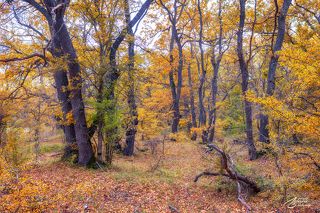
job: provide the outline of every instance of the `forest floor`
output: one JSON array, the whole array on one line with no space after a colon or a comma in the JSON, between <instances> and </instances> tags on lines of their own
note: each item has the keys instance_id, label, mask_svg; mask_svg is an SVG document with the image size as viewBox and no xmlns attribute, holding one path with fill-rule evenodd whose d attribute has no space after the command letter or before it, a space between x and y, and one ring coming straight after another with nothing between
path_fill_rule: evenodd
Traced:
<instances>
[{"instance_id":1,"label":"forest floor","mask_svg":"<svg viewBox=\"0 0 320 213\"><path fill-rule=\"evenodd\" d=\"M39 165L27 170L23 174L36 183L41 182L46 189L45 194L47 201L42 203L50 209L60 212L166 212L245 212L245 208L237 201L236 189L233 183L223 178L215 177L203 177L197 183L193 181L196 175L206 170L212 170L216 165L214 158L204 152L203 147L195 142L177 142L167 141L159 144L154 155L150 150L142 152L137 150L134 157L125 157L121 155L116 155L111 168L87 169L75 166L68 163L59 161L62 144L58 142L47 142L42 147L42 154ZM314 212L320 207L316 200L310 201L310 207L297 207L293 209L289 209L282 203L274 199L271 192L264 192L252 197L247 198L249 205L253 207L254 212L277 212L280 208L281 212ZM244 171L248 170L253 171L257 168L263 168L266 176L275 169L266 165L266 159L262 158L253 163L253 168L246 166L246 159L241 162L239 169ZM230 153L236 153L238 157L247 153L244 145L239 144ZM138 145L143 149L143 144Z\"/></svg>"}]
</instances>

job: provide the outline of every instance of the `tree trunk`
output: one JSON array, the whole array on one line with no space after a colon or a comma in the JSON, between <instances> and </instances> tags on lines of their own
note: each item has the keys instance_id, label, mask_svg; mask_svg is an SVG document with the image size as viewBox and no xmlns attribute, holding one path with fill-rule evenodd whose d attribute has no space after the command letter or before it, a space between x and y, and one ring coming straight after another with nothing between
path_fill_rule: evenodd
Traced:
<instances>
[{"instance_id":1,"label":"tree trunk","mask_svg":"<svg viewBox=\"0 0 320 213\"><path fill-rule=\"evenodd\" d=\"M184 9L184 5L180 7L180 11L178 11L179 7L177 4L179 0L174 0L173 5L173 12L171 12L169 8L165 6L164 2L161 0L159 2L166 11L168 13L170 24L171 22L171 37L169 50L170 56L170 61L171 69L169 73L170 88L171 88L173 107L172 133L176 133L178 130L178 128L180 120L180 111L179 107L180 103L180 99L182 84L183 59L183 49L180 38L178 33L177 26L178 19L180 18L179 14L181 14ZM174 60L173 55L174 43L176 43L178 50L178 66L176 69L173 65ZM174 71L177 70L177 86L175 85L174 76Z\"/></svg>"},{"instance_id":2,"label":"tree trunk","mask_svg":"<svg viewBox=\"0 0 320 213\"><path fill-rule=\"evenodd\" d=\"M60 69L56 71L55 70L54 77L58 99L59 100L63 115L62 123L66 144L64 152L63 159L67 159L71 155L73 151L73 147L76 143L76 138L75 134L74 125L70 123L67 121L67 117L68 113L72 113L72 108L69 97L68 82L68 80L66 72Z\"/></svg>"},{"instance_id":3,"label":"tree trunk","mask_svg":"<svg viewBox=\"0 0 320 213\"><path fill-rule=\"evenodd\" d=\"M201 9L200 0L198 0L197 3L198 10L199 16L199 23L200 27L199 34L199 41L200 55L201 73L200 82L198 90L199 102L199 126L202 126L206 124L206 113L204 105L204 93L203 89L206 77L206 72L204 62L204 52L202 44L203 40L203 26L202 13Z\"/></svg>"},{"instance_id":4,"label":"tree trunk","mask_svg":"<svg viewBox=\"0 0 320 213\"><path fill-rule=\"evenodd\" d=\"M75 122L74 130L75 130L76 139L79 151L78 163L81 165L88 165L88 164L94 156L93 157L93 153L89 138L87 125L85 117L84 104L83 102L81 89L82 87L82 78L80 74L80 68L75 50L72 43L68 30L64 21L64 16L67 8L70 2L65 0L57 2L52 0L45 0L42 2L45 6L45 7L35 1L30 1L25 0L25 2L32 6L43 15L46 19L48 23L51 33L52 39L59 43L59 47L61 47L62 51L58 50L65 56L67 56L68 62L68 71L70 76L71 86L70 99L72 107L72 111ZM57 47L53 43L53 49Z\"/></svg>"},{"instance_id":5,"label":"tree trunk","mask_svg":"<svg viewBox=\"0 0 320 213\"><path fill-rule=\"evenodd\" d=\"M98 86L97 105L98 103L97 112L97 134L98 138L97 153L97 159L99 163L103 163L104 161L103 150L105 143L103 135L104 119L104 115L102 103L103 99L103 81L101 78ZM100 60L101 64L103 64L103 60ZM100 59L102 59L103 56L102 55ZM102 79L102 76L98 76L101 77Z\"/></svg>"},{"instance_id":6,"label":"tree trunk","mask_svg":"<svg viewBox=\"0 0 320 213\"><path fill-rule=\"evenodd\" d=\"M115 115L116 110L115 87L118 79L120 75L117 65L116 58L116 54L119 47L122 42L126 36L128 32L128 28L132 28L141 18L151 5L152 0L146 0L132 20L128 23L126 28L122 30L119 36L115 40L111 47L110 52L109 58L110 62L110 70L105 77L104 81L105 87L105 93L104 97L108 100L108 105L106 108L106 112L111 113ZM106 149L106 160L108 164L111 164L114 145L120 148L118 144L118 139L117 135L118 129L117 125L111 124L111 126L106 132L106 142L107 140Z\"/></svg>"},{"instance_id":7,"label":"tree trunk","mask_svg":"<svg viewBox=\"0 0 320 213\"><path fill-rule=\"evenodd\" d=\"M130 21L131 21L130 14L130 9L128 0L125 0L126 18L127 28L129 37L128 46L128 54L129 58L128 71L128 81L129 85L128 96L127 102L128 102L130 116L130 120L128 129L126 131L126 146L124 150L124 155L131 156L133 155L134 151L135 136L136 136L138 121L138 116L136 102L135 97L134 70L134 66L135 58L134 60L135 53L134 49L135 45L134 40L134 34L132 29L129 25Z\"/></svg>"},{"instance_id":8,"label":"tree trunk","mask_svg":"<svg viewBox=\"0 0 320 213\"><path fill-rule=\"evenodd\" d=\"M192 80L191 71L191 64L189 61L188 68L188 82L190 97L190 105L191 115L191 119L192 127L195 128L197 127L196 116L194 100L193 84Z\"/></svg>"},{"instance_id":9,"label":"tree trunk","mask_svg":"<svg viewBox=\"0 0 320 213\"><path fill-rule=\"evenodd\" d=\"M64 55L67 55L68 59L68 68L71 84L70 98L72 107L72 111L75 122L74 128L75 130L76 139L79 151L78 163L81 165L88 165L94 157L93 152L88 133L87 123L86 121L84 104L82 96L82 79L80 71L80 65L79 65L75 49L74 48L68 31L64 22L63 17L58 17L54 22L54 32L57 34L53 34L59 39Z\"/></svg>"},{"instance_id":10,"label":"tree trunk","mask_svg":"<svg viewBox=\"0 0 320 213\"><path fill-rule=\"evenodd\" d=\"M104 162L103 155L104 140L103 133L103 119L99 119L97 129L98 138L97 153L97 161L101 163L103 163Z\"/></svg>"},{"instance_id":11,"label":"tree trunk","mask_svg":"<svg viewBox=\"0 0 320 213\"><path fill-rule=\"evenodd\" d=\"M213 142L215 134L215 127L217 115L216 105L217 99L218 88L217 81L220 64L220 61L216 62L218 63L214 63L213 67L214 73L213 72L213 77L211 80L211 86L212 104L212 110L210 111L209 120L209 135L208 140L211 144Z\"/></svg>"},{"instance_id":12,"label":"tree trunk","mask_svg":"<svg viewBox=\"0 0 320 213\"><path fill-rule=\"evenodd\" d=\"M63 115L62 122L62 126L64 133L66 144L64 151L64 155L63 155L62 159L66 159L70 157L74 151L76 142L76 136L74 126L74 124L68 121L68 114L72 112L72 107L70 99L70 95L68 78L66 70L59 69L54 72L54 77L58 100L59 100ZM50 51L55 58L59 58L63 57L62 48L59 40L54 34L54 30L52 27L51 31L52 39L52 45Z\"/></svg>"},{"instance_id":13,"label":"tree trunk","mask_svg":"<svg viewBox=\"0 0 320 213\"><path fill-rule=\"evenodd\" d=\"M244 100L245 114L246 128L247 144L249 153L249 157L251 161L257 158L257 154L253 139L252 120L252 108L251 104L246 98L246 93L248 89L248 83L249 77L248 68L244 58L243 49L243 32L245 21L245 1L247 0L240 0L240 18L238 34L237 41L237 51L242 79L242 93Z\"/></svg>"},{"instance_id":14,"label":"tree trunk","mask_svg":"<svg viewBox=\"0 0 320 213\"><path fill-rule=\"evenodd\" d=\"M169 73L169 79L172 97L173 115L173 117L171 129L172 133L176 133L178 131L178 127L180 118L179 105L179 101L177 97L177 93L176 88L174 77L174 70L175 70L173 66L174 59L173 56L174 43L174 39L173 30L170 42L170 51L169 49L170 55L170 59L171 69Z\"/></svg>"},{"instance_id":15,"label":"tree trunk","mask_svg":"<svg viewBox=\"0 0 320 213\"><path fill-rule=\"evenodd\" d=\"M38 123L36 129L35 128L35 133L34 137L35 136L34 140L35 140L34 148L35 158L35 163L39 163L40 147L40 134L39 125L40 127L39 123ZM38 122L40 121L38 120L35 121Z\"/></svg>"},{"instance_id":16,"label":"tree trunk","mask_svg":"<svg viewBox=\"0 0 320 213\"><path fill-rule=\"evenodd\" d=\"M198 127L197 126L196 115L194 99L193 85L191 73L191 64L189 61L188 66L188 82L190 97L190 102L191 120L191 126L194 128ZM197 134L194 130L193 133L191 130L191 140L196 140L197 136ZM192 51L192 45L191 47L191 53Z\"/></svg>"},{"instance_id":17,"label":"tree trunk","mask_svg":"<svg viewBox=\"0 0 320 213\"><path fill-rule=\"evenodd\" d=\"M212 105L212 110L210 111L209 118L209 131L208 142L211 143L213 142L215 134L215 128L217 116L217 110L216 106L218 90L218 75L223 54L222 49L222 35L223 31L222 24L222 15L221 17L222 9L222 0L219 0L219 9L218 13L219 21L219 28L218 49L218 55L216 59L215 48L214 46L211 59L211 63L213 68L213 76L211 80L211 85Z\"/></svg>"},{"instance_id":18,"label":"tree trunk","mask_svg":"<svg viewBox=\"0 0 320 213\"><path fill-rule=\"evenodd\" d=\"M180 100L182 84L182 79L183 59L183 55L182 48L178 34L175 24L176 24L174 20L172 26L172 34L170 44L170 59L171 69L169 75L170 86L172 95L173 105L173 116L172 129L172 133L176 133L178 130L178 128L180 120ZM178 59L179 61L177 71L177 87L175 84L174 77L174 73L175 67L174 69L173 64L174 60L172 52L174 47L174 42L177 44L179 53Z\"/></svg>"},{"instance_id":19,"label":"tree trunk","mask_svg":"<svg viewBox=\"0 0 320 213\"><path fill-rule=\"evenodd\" d=\"M271 96L274 94L275 88L275 80L276 71L278 63L279 55L277 55L277 51L279 51L282 49L286 28L286 19L289 7L290 7L292 0L284 0L278 19L277 24L278 22L278 31L276 41L273 48L272 53L271 59L270 59L268 75L267 86L267 90L266 92L267 96ZM261 115L260 120L260 127L259 132L260 130L259 140L262 142L269 142L269 133L268 126L269 122L268 115Z\"/></svg>"},{"instance_id":20,"label":"tree trunk","mask_svg":"<svg viewBox=\"0 0 320 213\"><path fill-rule=\"evenodd\" d=\"M5 146L6 144L6 124L4 120L4 116L0 111L0 148Z\"/></svg>"}]
</instances>

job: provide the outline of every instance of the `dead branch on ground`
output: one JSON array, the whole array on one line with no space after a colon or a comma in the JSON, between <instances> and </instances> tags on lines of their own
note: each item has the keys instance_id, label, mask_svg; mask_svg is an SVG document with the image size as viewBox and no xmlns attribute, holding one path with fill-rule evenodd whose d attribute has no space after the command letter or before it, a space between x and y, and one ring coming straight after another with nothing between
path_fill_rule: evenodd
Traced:
<instances>
[{"instance_id":1,"label":"dead branch on ground","mask_svg":"<svg viewBox=\"0 0 320 213\"><path fill-rule=\"evenodd\" d=\"M256 183L248 178L248 177L242 175L237 172L234 165L232 160L229 155L222 150L217 146L214 144L208 144L209 151L215 151L219 153L221 160L222 164L221 164L223 172L219 173L210 172L206 171L201 173L195 177L194 182L198 181L200 177L205 176L223 176L235 181L237 183L238 197L239 202L246 207L247 211L251 211L252 209L246 202L243 196L243 189L248 188L250 189L252 193L256 193L260 192L260 190Z\"/></svg>"}]
</instances>

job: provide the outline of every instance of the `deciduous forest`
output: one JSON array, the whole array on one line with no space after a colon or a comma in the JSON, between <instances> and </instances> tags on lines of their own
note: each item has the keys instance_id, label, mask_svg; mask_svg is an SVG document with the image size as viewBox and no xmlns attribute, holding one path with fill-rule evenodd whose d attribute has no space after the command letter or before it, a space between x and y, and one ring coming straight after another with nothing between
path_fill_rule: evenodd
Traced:
<instances>
[{"instance_id":1,"label":"deciduous forest","mask_svg":"<svg viewBox=\"0 0 320 213\"><path fill-rule=\"evenodd\" d=\"M320 212L320 10L320 0L0 0L0 212L132 212L136 213L151 212Z\"/></svg>"}]
</instances>

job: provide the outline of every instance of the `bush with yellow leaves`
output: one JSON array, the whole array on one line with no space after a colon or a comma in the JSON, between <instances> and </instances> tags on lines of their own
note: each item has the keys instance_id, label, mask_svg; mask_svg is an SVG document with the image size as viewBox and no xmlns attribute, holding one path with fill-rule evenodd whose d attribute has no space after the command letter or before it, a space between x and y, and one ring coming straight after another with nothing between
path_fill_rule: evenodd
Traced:
<instances>
[{"instance_id":1,"label":"bush with yellow leaves","mask_svg":"<svg viewBox=\"0 0 320 213\"><path fill-rule=\"evenodd\" d=\"M41 212L49 207L49 202L45 195L47 191L48 187L43 183L32 179L26 176L22 175L23 170L26 169L25 164L26 160L26 156L18 148L19 142L14 132L8 132L8 139L6 145L0 149L0 212Z\"/></svg>"}]
</instances>

